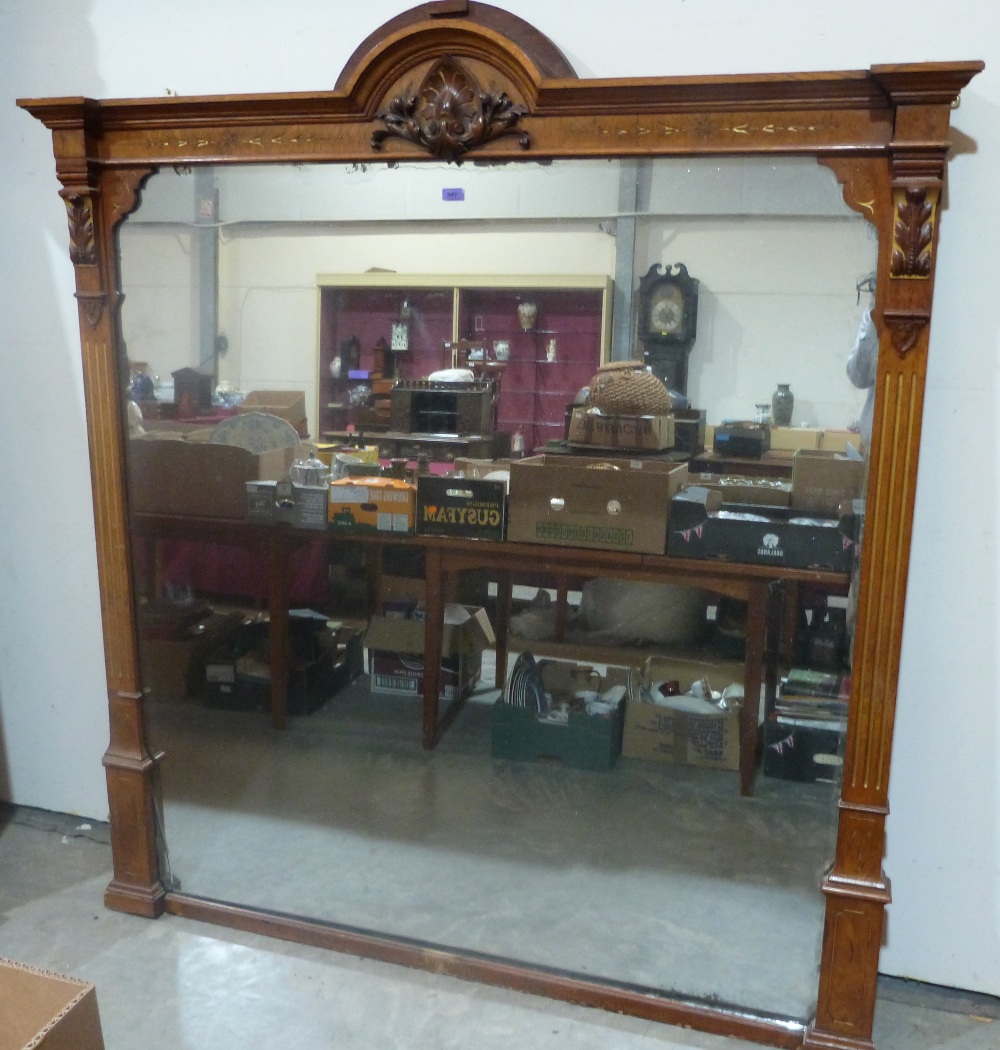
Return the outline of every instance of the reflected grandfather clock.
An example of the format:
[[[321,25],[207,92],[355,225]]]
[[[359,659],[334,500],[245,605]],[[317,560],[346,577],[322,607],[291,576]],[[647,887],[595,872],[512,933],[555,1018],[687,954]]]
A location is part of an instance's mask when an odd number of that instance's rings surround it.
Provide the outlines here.
[[[639,283],[638,338],[643,344],[645,361],[670,389],[687,395],[688,357],[696,337],[698,288],[700,282],[690,276],[684,263],[677,263],[664,269],[658,264],[653,264]]]

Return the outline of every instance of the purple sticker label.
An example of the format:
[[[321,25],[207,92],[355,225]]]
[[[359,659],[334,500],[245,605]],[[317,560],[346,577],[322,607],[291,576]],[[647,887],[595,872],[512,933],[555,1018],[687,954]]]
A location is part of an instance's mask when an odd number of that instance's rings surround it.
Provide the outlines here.
[[[464,201],[465,197],[464,188],[444,188],[442,191],[442,199],[445,201]]]

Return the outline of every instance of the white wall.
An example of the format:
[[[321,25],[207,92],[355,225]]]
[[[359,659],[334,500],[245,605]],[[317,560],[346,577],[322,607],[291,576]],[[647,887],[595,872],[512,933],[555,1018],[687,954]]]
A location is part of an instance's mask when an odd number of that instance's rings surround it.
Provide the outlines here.
[[[603,0],[577,0],[572,6],[553,0],[506,0],[506,5],[553,37],[582,76],[657,75],[850,68],[904,61],[982,58],[995,64],[973,82],[954,118],[956,151],[943,219],[893,772],[887,865],[896,894],[882,964],[885,971],[973,989],[1000,993],[1000,717],[996,700],[998,615],[996,414],[999,316],[993,255],[1000,236],[1000,211],[993,204],[1000,153],[1000,18],[993,0],[955,0],[946,10],[927,0],[902,5],[845,0],[835,5],[783,0],[761,5],[738,0],[619,0],[612,12]],[[3,325],[0,383],[3,437],[0,576],[0,792],[15,802],[102,817],[107,811],[100,760],[107,729],[78,344],[64,211],[56,192],[48,132],[11,104],[15,96],[113,96],[303,90],[329,87],[357,42],[404,6],[390,0],[332,7],[312,0],[285,0],[280,6],[182,0],[148,9],[120,0],[37,0],[0,8],[1,175],[7,198],[0,278]]]

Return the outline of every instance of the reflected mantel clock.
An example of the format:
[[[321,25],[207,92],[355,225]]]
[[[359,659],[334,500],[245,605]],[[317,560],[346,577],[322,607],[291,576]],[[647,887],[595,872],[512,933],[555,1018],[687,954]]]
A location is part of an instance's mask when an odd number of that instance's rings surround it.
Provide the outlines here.
[[[104,898],[109,907],[153,918],[165,911],[577,1003],[774,1045],[819,1050],[870,1050],[878,964],[889,884],[882,867],[889,773],[935,269],[952,105],[983,64],[979,61],[877,65],[865,70],[754,75],[607,79],[579,79],[558,47],[524,19],[477,0],[438,0],[402,13],[371,34],[351,55],[332,92],[95,100],[74,96],[18,102],[51,130],[61,194],[68,206],[82,345],[109,701],[110,745],[105,755],[114,873]],[[186,894],[168,879],[159,816],[161,753],[150,751],[138,648],[136,594],[125,483],[127,426],[120,377],[126,354],[116,316],[121,278],[117,226],[135,206],[142,182],[155,170],[212,164],[397,163],[449,157],[501,164],[527,157],[543,162],[563,158],[761,156],[813,157],[833,170],[848,205],[875,226],[879,255],[874,321],[880,334],[877,410],[873,428],[848,727],[835,861],[820,883],[826,916],[814,1016],[802,1021],[729,1007],[712,997],[700,1000],[504,959]],[[644,280],[640,338],[652,359],[685,358],[695,335],[697,285],[682,269],[654,270]]]
[[[644,360],[664,381],[669,389],[687,395],[688,358],[696,337],[699,280],[691,277],[684,263],[677,263],[664,269],[658,264],[653,264],[639,283],[638,338],[642,343]]]

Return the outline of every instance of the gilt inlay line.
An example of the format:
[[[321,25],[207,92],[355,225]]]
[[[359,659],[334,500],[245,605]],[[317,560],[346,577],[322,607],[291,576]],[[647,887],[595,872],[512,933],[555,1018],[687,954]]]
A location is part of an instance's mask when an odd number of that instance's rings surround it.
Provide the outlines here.
[[[917,376],[911,373],[907,378],[900,375],[900,403],[906,400],[905,416],[901,413],[906,425],[903,441],[895,446],[901,453],[896,464],[896,471],[903,481],[899,489],[899,502],[894,505],[892,548],[886,543],[885,550],[893,559],[893,583],[890,624],[892,633],[891,644],[887,651],[888,661],[884,668],[883,696],[895,697],[894,670],[897,666],[901,645],[905,595],[906,567],[909,550],[909,532],[901,523],[908,521],[913,499],[914,462],[917,453],[918,429],[915,424],[919,419],[918,402],[920,386]],[[889,735],[893,714],[891,703],[880,706],[881,724],[875,738],[879,742],[874,787],[881,793],[887,786]]]
[[[104,341],[88,341],[84,346],[86,364],[89,372],[88,397],[90,424],[93,436],[91,448],[96,474],[108,481],[97,487],[95,498],[95,514],[98,518],[98,536],[108,537],[108,544],[98,547],[101,563],[101,577],[104,582],[102,600],[104,605],[107,672],[109,679],[119,689],[133,667],[127,632],[121,629],[121,612],[123,601],[127,603],[130,595],[126,536],[123,531],[123,522],[117,518],[116,473],[116,415],[113,410],[109,420],[106,408],[116,389],[109,346]]]
[[[858,693],[857,734],[860,749],[850,785],[881,793],[885,790],[895,671],[901,643],[902,608],[905,596],[905,569],[908,546],[908,530],[900,527],[913,500],[913,472],[917,434],[915,430],[921,386],[918,374],[886,373],[881,402],[883,425],[875,482],[876,499],[870,508],[865,537],[885,553],[880,570],[868,579],[868,598],[863,615],[866,630],[874,639],[873,644],[859,656],[857,672]]]

